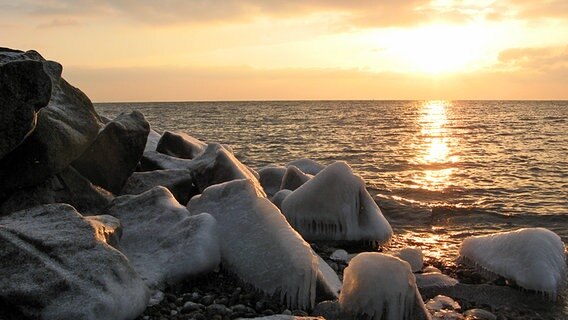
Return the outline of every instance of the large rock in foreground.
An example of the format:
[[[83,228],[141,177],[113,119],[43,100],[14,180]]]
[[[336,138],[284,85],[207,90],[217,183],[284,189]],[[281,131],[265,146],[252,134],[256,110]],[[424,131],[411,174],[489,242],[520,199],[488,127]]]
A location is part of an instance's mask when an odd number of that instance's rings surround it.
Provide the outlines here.
[[[185,207],[180,205],[169,191],[163,187],[157,187],[136,196],[122,196],[115,199],[109,208],[107,213],[119,219],[123,228],[122,238],[119,243],[120,250],[128,257],[132,265],[140,274],[149,287],[160,289],[167,284],[174,284],[188,277],[194,276],[211,271],[218,266],[220,259],[220,253],[217,228],[215,219],[207,213],[191,216]]]
[[[35,129],[37,118],[37,112],[48,104],[51,94],[51,81],[49,77],[43,69],[43,63],[35,61],[17,61],[4,64],[0,63],[0,159],[15,148]],[[0,54],[2,54],[2,49],[0,49]]]
[[[298,233],[293,230],[279,211],[265,196],[259,184],[243,179],[215,185],[208,188],[200,195],[193,197],[187,205],[191,214],[210,213],[218,221],[222,259],[227,268],[243,280],[270,295],[279,292],[282,300],[290,307],[305,309],[313,307],[316,293],[316,279],[318,271],[318,259],[309,246]]]
[[[44,70],[50,78],[52,86],[51,95],[48,105],[40,110],[37,117],[37,125],[34,131],[17,147],[0,161],[0,191],[35,185],[56,174],[67,167],[84,152],[97,136],[100,126],[100,120],[89,98],[82,92],[68,83],[61,77],[62,67],[58,63],[47,61],[35,51],[22,52],[18,51],[0,51],[0,63],[11,61],[37,61],[42,64]]]
[[[98,232],[69,205],[58,204],[42,206],[14,213],[0,219],[0,300],[4,305],[1,311],[7,318],[58,319],[84,319],[88,320],[125,319],[133,319],[144,311],[149,297],[147,288],[122,254],[108,245]]]
[[[73,167],[77,169],[80,173],[96,185],[100,186],[116,194],[119,193],[129,177],[134,171],[143,154],[145,148],[148,135],[150,131],[150,127],[141,112],[134,111],[129,114],[122,114],[107,124],[99,134],[94,142],[81,157],[72,163]]]

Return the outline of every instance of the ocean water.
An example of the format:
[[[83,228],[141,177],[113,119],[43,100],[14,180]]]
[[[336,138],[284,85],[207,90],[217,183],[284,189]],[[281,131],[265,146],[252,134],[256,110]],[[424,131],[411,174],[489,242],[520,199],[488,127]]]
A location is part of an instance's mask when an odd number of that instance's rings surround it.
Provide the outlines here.
[[[181,131],[204,140],[231,144],[240,160],[257,170],[271,163],[284,164],[295,159],[307,157],[325,163],[340,160],[348,162],[357,174],[364,178],[370,191],[395,229],[397,242],[423,247],[426,256],[453,263],[462,238],[525,227],[546,227],[556,232],[568,244],[568,102],[504,101],[279,101],[275,102],[205,102],[96,104],[96,109],[102,114],[112,117],[121,112],[132,110],[142,111],[155,130]]]

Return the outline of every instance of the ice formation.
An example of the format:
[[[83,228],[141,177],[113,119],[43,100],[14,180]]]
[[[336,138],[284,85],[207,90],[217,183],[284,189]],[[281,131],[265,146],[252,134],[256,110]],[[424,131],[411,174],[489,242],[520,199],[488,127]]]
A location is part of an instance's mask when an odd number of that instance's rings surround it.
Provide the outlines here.
[[[439,273],[423,273],[421,274],[417,274],[415,275],[418,288],[422,290],[423,289],[436,288],[451,287],[457,284],[458,282],[457,280],[446,275]]]
[[[259,179],[262,186],[269,197],[271,197],[275,194],[280,190],[280,186],[285,173],[286,173],[286,168],[281,166],[268,166],[259,170],[260,179]]]
[[[307,240],[364,240],[382,243],[388,242],[392,235],[392,228],[373,199],[367,191],[363,180],[353,174],[350,167],[344,162],[335,162],[327,167],[309,181],[297,189],[282,202],[282,212],[294,228]]]
[[[290,166],[294,166],[301,170],[303,172],[307,174],[315,175],[322,171],[326,166],[319,163],[313,160],[305,158],[301,159],[300,159],[292,161],[287,164],[286,163],[286,167]]]
[[[502,276],[508,279],[515,281],[517,285],[527,289],[545,293],[555,298],[566,284],[567,268],[566,262],[565,247],[560,237],[550,230],[542,228],[527,228],[509,232],[504,232],[486,236],[469,237],[464,240],[460,249],[460,261],[467,263],[472,263],[485,270]]]
[[[313,307],[316,290],[316,278],[318,271],[318,257],[312,253],[311,248],[289,224],[277,208],[265,196],[259,185],[247,179],[240,179],[207,187],[202,194],[194,197],[187,203],[190,214],[209,213],[217,219],[220,237],[222,259],[225,266],[243,280],[270,295],[279,293],[282,300],[290,307],[303,309]]]
[[[286,170],[281,182],[280,189],[286,189],[294,191],[295,190],[308,181],[309,181],[312,176],[306,174],[299,169],[295,166],[289,165]]]
[[[415,282],[415,278],[408,263],[392,256],[379,253],[366,252],[358,255],[352,259],[349,265],[344,271],[343,287],[339,299],[341,310],[346,313],[357,315],[365,315],[374,320],[408,320],[429,319],[429,315],[423,303]]]
[[[186,278],[210,271],[217,267],[220,261],[220,252],[217,228],[215,219],[210,215],[206,213],[190,216],[186,208],[178,203],[168,189],[158,186],[139,195],[132,195],[117,197],[112,203],[108,210],[109,214],[118,218],[123,226],[123,233],[119,245],[120,249],[129,259],[133,267],[141,276],[150,288],[155,289],[163,288],[167,284],[173,284]]]
[[[324,292],[327,297],[323,300],[334,300],[338,298],[339,293],[341,289],[342,284],[337,274],[322,258],[318,256],[319,265],[318,263],[319,270],[318,273],[318,299],[319,301],[320,290]]]
[[[400,250],[396,251],[390,254],[401,259],[409,263],[413,272],[417,272],[422,270],[423,264],[423,255],[421,250],[417,248],[408,248],[404,248]]]

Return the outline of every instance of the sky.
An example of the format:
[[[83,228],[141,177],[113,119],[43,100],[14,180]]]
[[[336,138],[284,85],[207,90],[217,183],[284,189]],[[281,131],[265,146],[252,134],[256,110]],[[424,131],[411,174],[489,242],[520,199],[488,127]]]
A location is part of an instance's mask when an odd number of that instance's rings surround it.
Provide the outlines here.
[[[82,90],[95,102],[221,100],[431,99],[534,99],[553,100],[568,99],[568,0],[504,0],[500,1],[480,0],[447,1],[437,0],[363,0],[355,1],[333,0],[219,0],[215,1],[199,0],[0,0],[0,46],[24,50],[36,49],[47,59],[60,62],[64,67],[64,78]]]

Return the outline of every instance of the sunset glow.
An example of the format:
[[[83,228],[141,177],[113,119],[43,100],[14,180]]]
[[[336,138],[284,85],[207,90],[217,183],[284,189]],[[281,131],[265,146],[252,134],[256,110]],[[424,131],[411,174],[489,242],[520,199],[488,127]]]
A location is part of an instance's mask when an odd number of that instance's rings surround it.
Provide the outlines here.
[[[0,32],[3,46],[27,50],[35,49],[66,66],[65,76],[82,88],[96,101],[336,99],[568,99],[568,11],[564,1],[440,1],[362,1],[358,2],[314,1],[269,2],[253,0],[243,2],[230,0],[217,2],[169,1],[167,6],[152,2],[102,1],[98,2],[56,0],[15,3],[0,2]]]

